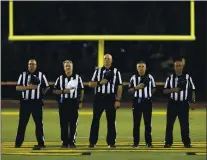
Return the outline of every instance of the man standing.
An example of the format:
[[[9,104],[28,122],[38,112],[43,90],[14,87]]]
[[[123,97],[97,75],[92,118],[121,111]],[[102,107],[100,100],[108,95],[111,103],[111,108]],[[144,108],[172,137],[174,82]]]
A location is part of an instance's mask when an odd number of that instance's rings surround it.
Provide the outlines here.
[[[60,95],[59,104],[59,114],[60,120],[61,132],[62,148],[66,148],[70,147],[72,148],[76,148],[75,142],[76,134],[78,119],[78,109],[83,107],[82,106],[84,95],[84,88],[81,77],[77,74],[73,73],[73,65],[72,61],[66,59],[63,63],[65,73],[64,74],[59,76],[56,81],[54,86],[54,90],[53,92],[58,95]],[[68,130],[70,127],[70,135]]]
[[[116,113],[116,109],[120,107],[120,103],[122,92],[122,81],[120,72],[116,69],[117,68],[112,67],[112,57],[109,53],[104,56],[104,66],[96,69],[93,75],[91,82],[89,82],[89,87],[95,87],[95,96],[93,108],[93,118],[91,126],[90,134],[90,138],[89,139],[90,143],[89,148],[94,148],[98,140],[99,126],[99,122],[102,114],[104,110],[106,111],[107,123],[107,129],[108,131],[106,139],[109,148],[115,148],[116,130],[115,125]]]
[[[147,147],[152,147],[152,139],[151,132],[152,128],[151,127],[152,109],[152,105],[151,98],[153,94],[156,90],[156,85],[154,79],[151,75],[146,73],[146,63],[142,61],[141,61],[137,63],[137,73],[131,77],[128,91],[134,95],[133,102],[133,131],[134,143],[133,148],[138,148],[140,140],[140,125],[142,114],[143,113],[144,122],[145,126],[145,140]]]
[[[43,124],[42,122],[43,118],[42,108],[43,106],[43,96],[49,89],[49,85],[45,75],[41,72],[37,70],[37,63],[35,59],[30,59],[28,63],[28,71],[26,71],[20,74],[19,78],[17,83],[16,90],[22,92],[21,96],[20,105],[19,118],[19,122],[15,145],[16,148],[20,148],[24,140],[25,133],[26,127],[30,117],[30,114],[32,114],[35,123],[36,129],[36,136],[38,143],[37,147],[45,147],[44,141]]]
[[[183,64],[182,60],[178,60],[174,63],[174,67],[175,73],[169,76],[166,81],[163,92],[165,94],[169,94],[169,98],[167,110],[167,123],[166,130],[165,143],[164,147],[167,148],[171,147],[173,143],[173,126],[177,116],[178,116],[180,124],[182,141],[184,143],[184,147],[189,148],[191,148],[191,141],[189,135],[189,99],[191,99],[192,105],[193,109],[194,108],[195,98],[195,87],[191,77],[190,78],[189,74],[183,73],[184,64]],[[191,98],[189,94],[189,93],[190,89],[192,92]]]

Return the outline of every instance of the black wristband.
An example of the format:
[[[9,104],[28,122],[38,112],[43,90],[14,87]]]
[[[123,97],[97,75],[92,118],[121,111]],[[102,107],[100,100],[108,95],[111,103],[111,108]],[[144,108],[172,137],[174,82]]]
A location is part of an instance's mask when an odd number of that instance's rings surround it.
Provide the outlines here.
[[[79,100],[79,103],[83,103],[83,101]]]

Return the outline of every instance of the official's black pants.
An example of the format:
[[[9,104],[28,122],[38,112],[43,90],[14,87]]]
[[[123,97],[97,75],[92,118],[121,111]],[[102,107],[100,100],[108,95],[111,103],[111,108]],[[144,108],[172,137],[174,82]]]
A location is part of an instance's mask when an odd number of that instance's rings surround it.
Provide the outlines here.
[[[173,143],[173,129],[174,123],[176,119],[177,115],[178,116],[180,124],[181,129],[181,133],[182,141],[184,144],[190,144],[191,142],[189,135],[189,104],[187,101],[181,102],[176,102],[171,100],[168,102],[167,115],[167,123],[166,130],[165,143],[168,144],[172,145]]]
[[[42,110],[43,102],[39,100],[23,100],[21,101],[20,102],[19,119],[19,121],[17,133],[16,140],[15,144],[21,146],[24,140],[26,127],[28,123],[30,116],[31,113],[34,120],[36,128],[36,138],[38,142],[40,145],[44,144],[44,140],[43,125],[43,114]]]
[[[63,145],[75,144],[76,133],[78,120],[78,110],[79,104],[77,100],[78,99],[66,99],[61,103],[59,103],[59,115],[60,119],[61,135],[61,139],[63,143]],[[70,133],[69,131],[70,128]]]
[[[107,135],[106,140],[108,145],[112,145],[115,144],[116,134],[116,128],[115,124],[116,114],[116,110],[114,106],[115,102],[115,95],[106,95],[96,94],[94,101],[93,112],[93,116],[90,133],[90,139],[89,137],[90,144],[96,144],[98,140],[99,128],[100,119],[103,112],[105,109],[107,121]]]
[[[152,103],[150,99],[142,99],[142,100],[139,104],[137,98],[134,98],[133,103],[133,132],[134,144],[139,144],[140,140],[140,125],[142,114],[143,114],[144,121],[145,127],[145,140],[146,144],[151,144],[152,142],[151,130],[152,130],[151,124],[152,112]]]

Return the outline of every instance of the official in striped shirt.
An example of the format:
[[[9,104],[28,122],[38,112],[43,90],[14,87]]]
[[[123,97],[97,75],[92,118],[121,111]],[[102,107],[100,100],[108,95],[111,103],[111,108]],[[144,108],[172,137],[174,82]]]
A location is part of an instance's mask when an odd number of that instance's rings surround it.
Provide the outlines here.
[[[36,129],[36,137],[38,142],[38,146],[41,147],[45,147],[44,143],[43,122],[42,123],[43,117],[42,109],[43,105],[43,96],[49,89],[49,85],[45,75],[41,71],[37,70],[37,63],[35,59],[30,59],[28,63],[28,71],[26,71],[20,74],[17,84],[16,89],[17,91],[21,91],[20,109],[19,114],[19,121],[16,139],[15,143],[15,147],[17,148],[21,147],[22,144],[24,140],[25,133],[26,127],[30,117],[30,114],[32,114],[35,123]]]
[[[59,112],[60,122],[61,132],[62,148],[68,148],[68,147],[72,148],[76,148],[75,142],[77,126],[78,122],[78,108],[82,108],[84,95],[84,88],[83,83],[81,77],[77,74],[73,72],[73,65],[72,61],[66,59],[63,63],[65,73],[59,76],[56,81],[54,87],[54,91],[53,91],[56,95],[60,95],[59,98]],[[70,129],[70,134],[68,130],[68,129]]]
[[[95,96],[93,108],[93,118],[91,126],[90,134],[90,138],[89,139],[90,143],[89,148],[94,148],[98,140],[99,124],[100,119],[103,112],[105,109],[107,121],[107,129],[108,131],[106,139],[109,148],[115,148],[116,130],[116,121],[115,123],[116,115],[116,109],[120,107],[120,101],[122,93],[122,81],[120,71],[119,71],[115,68],[112,65],[112,56],[109,54],[105,54],[104,57],[104,66],[96,69],[93,75],[91,82],[89,82],[89,87],[95,87]]]
[[[182,142],[184,143],[184,147],[189,148],[191,147],[191,142],[189,134],[189,102],[193,102],[192,103],[194,107],[195,99],[195,86],[191,77],[189,74],[183,73],[184,64],[183,64],[182,60],[178,60],[174,63],[174,67],[175,73],[169,76],[166,81],[164,88],[163,93],[169,95],[169,98],[167,110],[167,123],[166,130],[165,143],[164,147],[167,148],[171,147],[173,143],[173,128],[177,115],[178,117],[180,122],[181,132]],[[192,92],[192,94],[188,93]]]
[[[145,140],[147,147],[152,147],[152,138],[151,134],[152,126],[151,128],[152,109],[152,105],[151,98],[153,94],[156,90],[156,85],[154,79],[152,75],[146,73],[146,63],[143,61],[141,61],[137,63],[137,73],[131,77],[128,91],[133,94],[134,98],[133,99],[133,133],[134,143],[133,147],[136,148],[139,146],[140,138],[140,125],[142,114],[143,114],[144,121],[145,127]]]

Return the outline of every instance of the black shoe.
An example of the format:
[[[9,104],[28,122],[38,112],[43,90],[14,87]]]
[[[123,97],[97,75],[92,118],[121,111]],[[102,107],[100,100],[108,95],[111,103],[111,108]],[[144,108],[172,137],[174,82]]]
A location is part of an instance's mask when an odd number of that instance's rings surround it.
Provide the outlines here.
[[[170,148],[172,146],[170,144],[166,144],[165,143],[164,148]]]
[[[90,143],[89,148],[94,148],[95,146],[95,144],[91,144]]]
[[[15,148],[21,148],[21,145],[17,144],[15,144]]]
[[[139,145],[137,144],[133,144],[133,146],[131,147],[135,148],[139,148]]]
[[[147,146],[145,147],[152,148],[153,147],[151,143],[149,143],[145,145]]]
[[[107,146],[109,147],[107,148],[116,148],[115,144],[111,144]]]
[[[41,148],[46,148],[45,144],[43,144],[45,143],[41,144],[36,145]]]
[[[61,148],[68,148],[68,144],[66,144],[62,143]]]
[[[47,147],[43,144],[40,145],[39,143],[38,145],[34,145],[33,150],[42,150],[40,149],[45,148]]]
[[[74,144],[70,144],[70,148],[76,148],[76,145]]]
[[[184,147],[187,148],[192,148],[191,144],[184,144]]]

